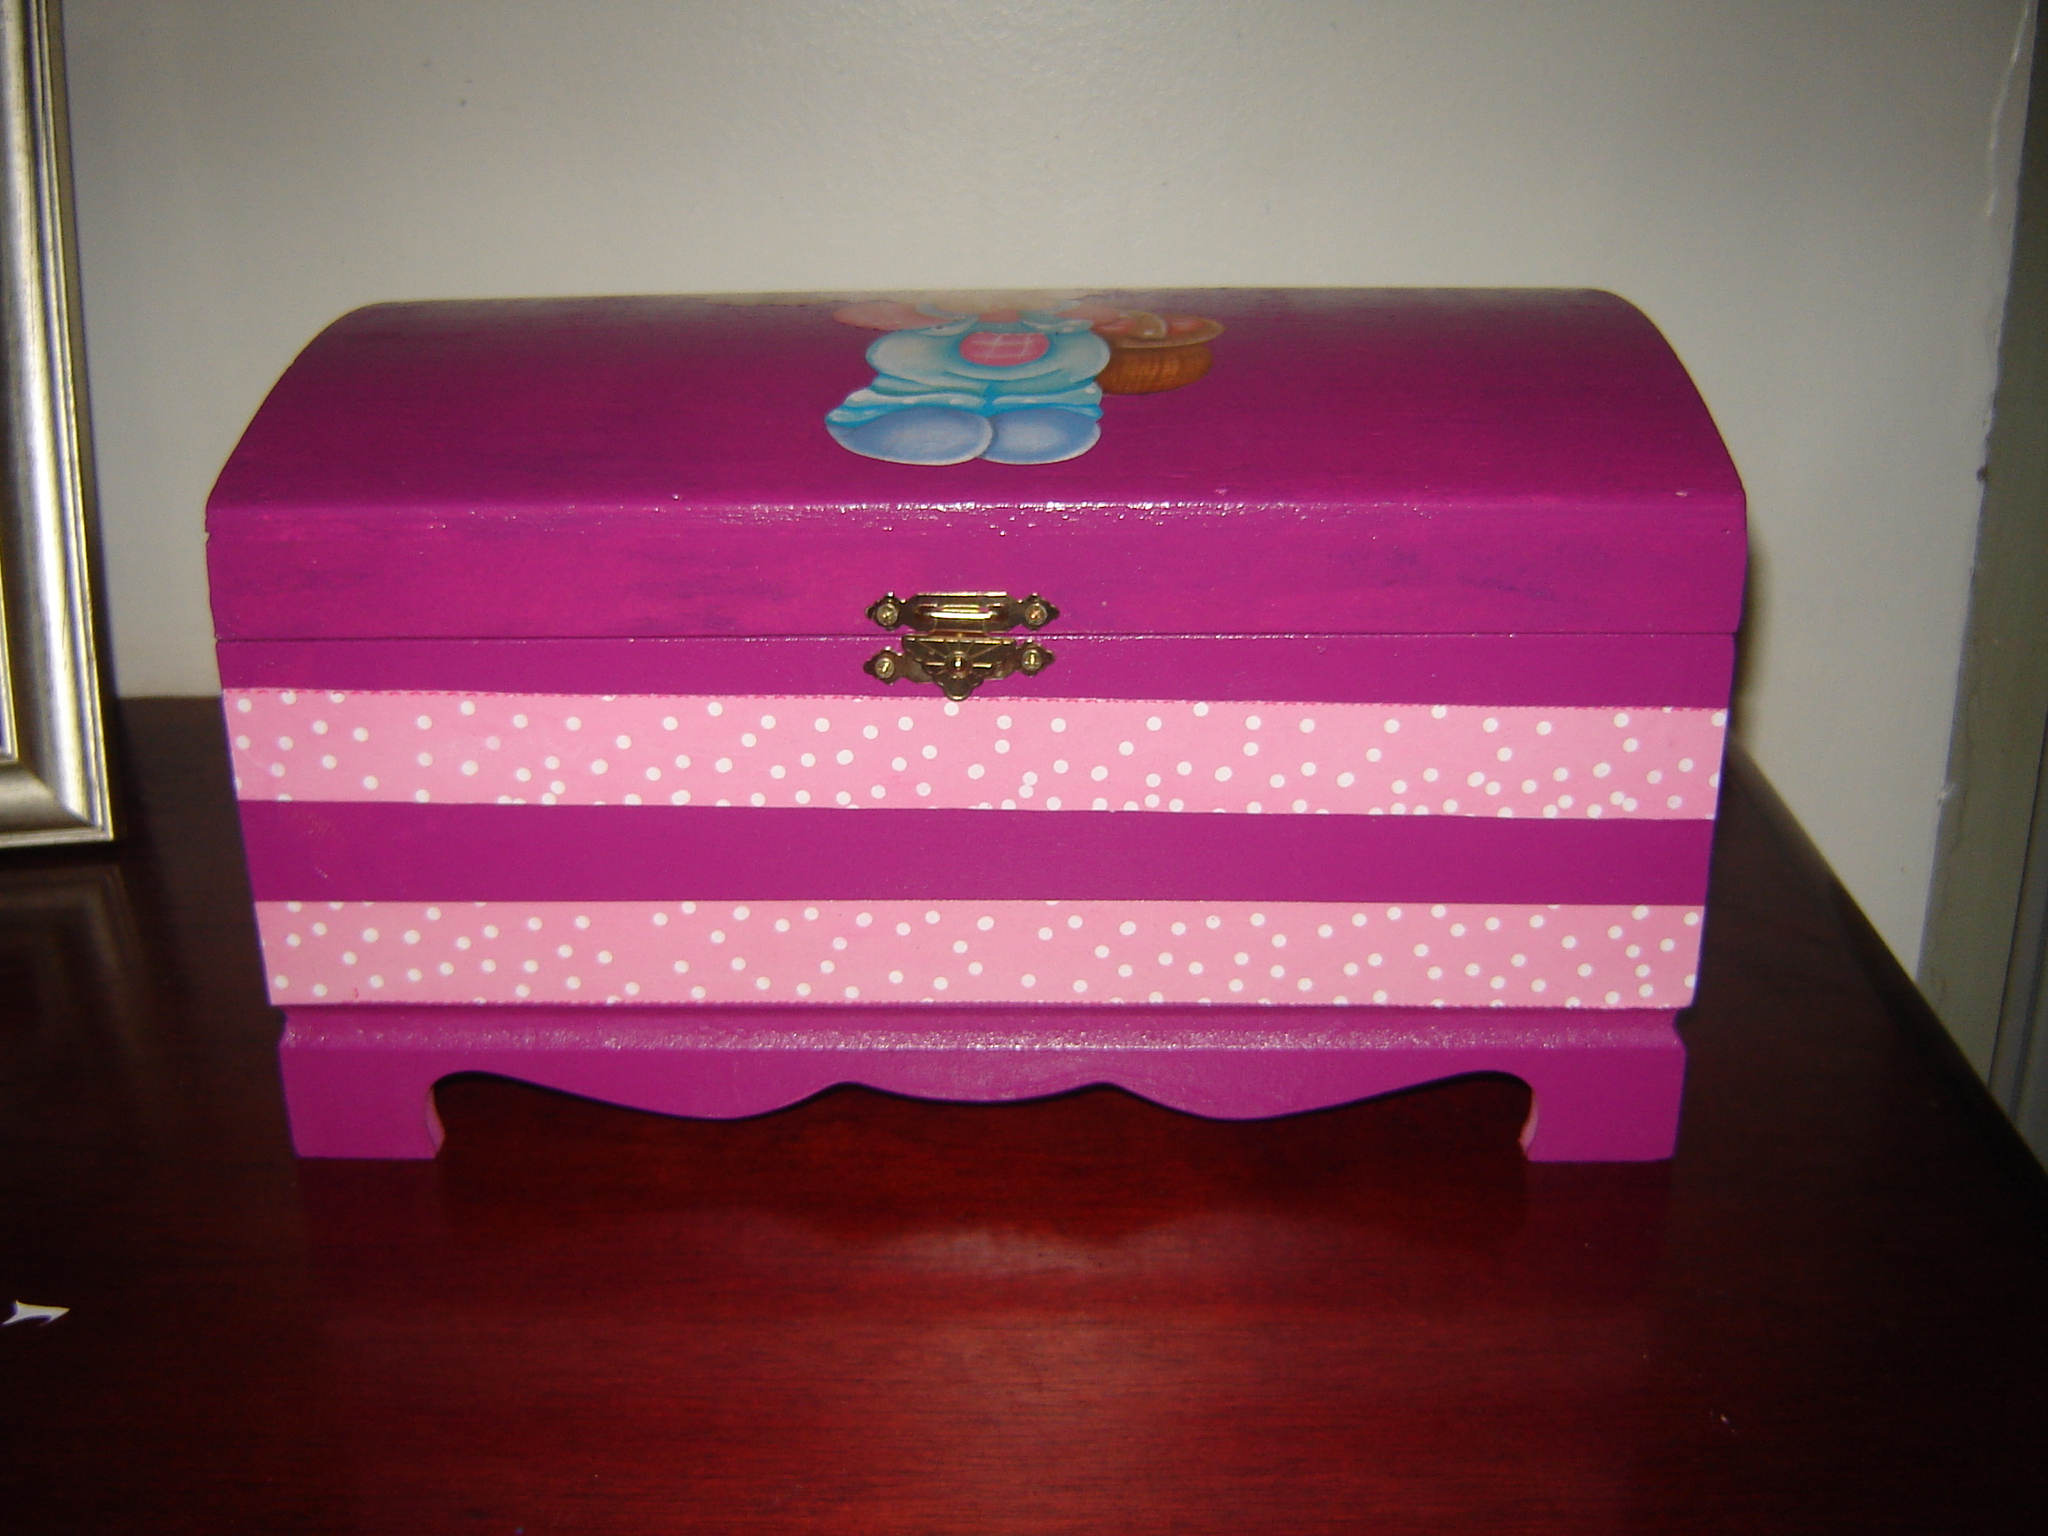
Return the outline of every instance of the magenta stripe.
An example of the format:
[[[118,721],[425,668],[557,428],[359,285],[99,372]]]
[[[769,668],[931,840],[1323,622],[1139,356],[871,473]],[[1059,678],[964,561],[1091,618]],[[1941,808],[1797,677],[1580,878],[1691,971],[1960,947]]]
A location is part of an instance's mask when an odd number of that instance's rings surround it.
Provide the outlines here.
[[[241,811],[254,892],[259,900],[371,900],[956,899],[1397,901],[1694,904],[1704,898],[1712,824],[1692,821],[1582,822],[1436,817],[1342,817],[1143,813],[1022,815],[964,810],[857,812],[771,808],[418,805],[247,801]]]
[[[1064,697],[1571,706],[1722,708],[1729,699],[1733,646],[1728,635],[1410,635],[1101,638],[1062,634],[1057,627],[1044,637],[1059,660],[1043,677],[986,685],[977,698],[1054,693]],[[862,672],[860,664],[890,641],[880,630],[865,638],[228,641],[218,647],[223,686],[353,690],[414,690],[589,693],[762,693],[885,694],[888,689]]]
[[[1730,633],[1739,621],[1745,548],[1741,511],[1724,492],[1680,513],[1663,495],[1637,493],[1538,509],[1521,493],[1508,504],[1288,507],[1203,496],[1198,511],[1134,516],[1121,507],[1049,515],[1041,508],[730,504],[707,506],[581,504],[571,491],[560,506],[490,505],[453,497],[416,506],[212,506],[208,558],[217,634],[232,639],[416,636],[862,633],[864,609],[885,591],[1042,591],[1081,625],[1099,632],[1262,634],[1312,626],[1316,633],[1467,633],[1480,624],[1523,633]],[[806,416],[803,427],[823,443],[833,470],[845,457]]]

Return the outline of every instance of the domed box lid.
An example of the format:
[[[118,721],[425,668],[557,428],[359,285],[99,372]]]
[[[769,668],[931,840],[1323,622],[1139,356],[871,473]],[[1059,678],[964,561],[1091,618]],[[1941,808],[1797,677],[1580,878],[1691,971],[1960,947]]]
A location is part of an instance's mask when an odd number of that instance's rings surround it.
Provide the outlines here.
[[[1613,295],[1590,291],[1191,290],[1057,295],[663,297],[385,304],[346,315],[311,342],[271,391],[222,473],[208,508],[216,630],[223,639],[875,635],[865,610],[886,592],[1043,593],[1070,634],[1731,633],[1739,619],[1745,558],[1743,490],[1706,409],[1676,356],[1644,315]],[[1105,393],[1095,379],[1122,343],[1178,336],[1209,352],[1207,365],[1144,393]]]

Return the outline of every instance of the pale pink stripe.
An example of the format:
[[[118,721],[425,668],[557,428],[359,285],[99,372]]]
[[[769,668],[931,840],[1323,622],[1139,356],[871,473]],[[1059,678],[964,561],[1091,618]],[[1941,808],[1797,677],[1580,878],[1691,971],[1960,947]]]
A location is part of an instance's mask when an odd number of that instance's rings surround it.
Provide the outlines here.
[[[938,697],[507,695],[245,689],[227,693],[238,792],[245,798],[442,803],[635,804],[1193,811],[1711,819],[1715,806],[1726,712],[1702,710],[1034,699],[949,703]]]
[[[272,999],[278,1003],[1003,1003],[1227,1003],[1680,1008],[1692,1001],[1700,927],[1698,908],[1201,902],[814,902],[257,903]]]

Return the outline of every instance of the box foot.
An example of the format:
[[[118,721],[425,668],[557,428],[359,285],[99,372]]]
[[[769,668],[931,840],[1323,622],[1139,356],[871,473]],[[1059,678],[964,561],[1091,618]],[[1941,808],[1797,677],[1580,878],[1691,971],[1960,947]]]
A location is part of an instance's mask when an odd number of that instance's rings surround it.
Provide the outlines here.
[[[1062,1016],[1013,1010],[840,1011],[828,1022],[812,1011],[764,1009],[314,1009],[293,1010],[279,1051],[296,1149],[305,1157],[432,1158],[443,1140],[431,1089],[444,1075],[482,1071],[629,1107],[706,1118],[735,1118],[782,1108],[837,1084],[853,1083],[915,1097],[960,1101],[1014,1101],[1109,1083],[1171,1108],[1214,1118],[1261,1118],[1323,1108],[1473,1073],[1512,1074],[1533,1090],[1522,1142],[1531,1161],[1655,1160],[1670,1156],[1676,1140],[1685,1055],[1669,1012],[1327,1009],[1275,1010],[1071,1010]]]

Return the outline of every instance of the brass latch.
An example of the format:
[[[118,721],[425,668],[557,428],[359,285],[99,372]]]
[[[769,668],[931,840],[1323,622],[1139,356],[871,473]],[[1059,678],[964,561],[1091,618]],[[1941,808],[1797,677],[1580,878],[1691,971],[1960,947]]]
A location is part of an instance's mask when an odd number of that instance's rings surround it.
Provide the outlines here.
[[[882,650],[865,663],[865,671],[886,684],[900,679],[937,685],[949,700],[963,700],[983,682],[1020,673],[1035,675],[1055,660],[1052,653],[1031,639],[1009,640],[997,638],[1000,632],[1017,628],[1040,629],[1058,616],[1054,607],[1036,594],[1020,599],[1001,593],[922,594],[903,600],[890,593],[867,609],[867,616],[886,630],[908,627],[917,632],[903,637],[901,652]]]

